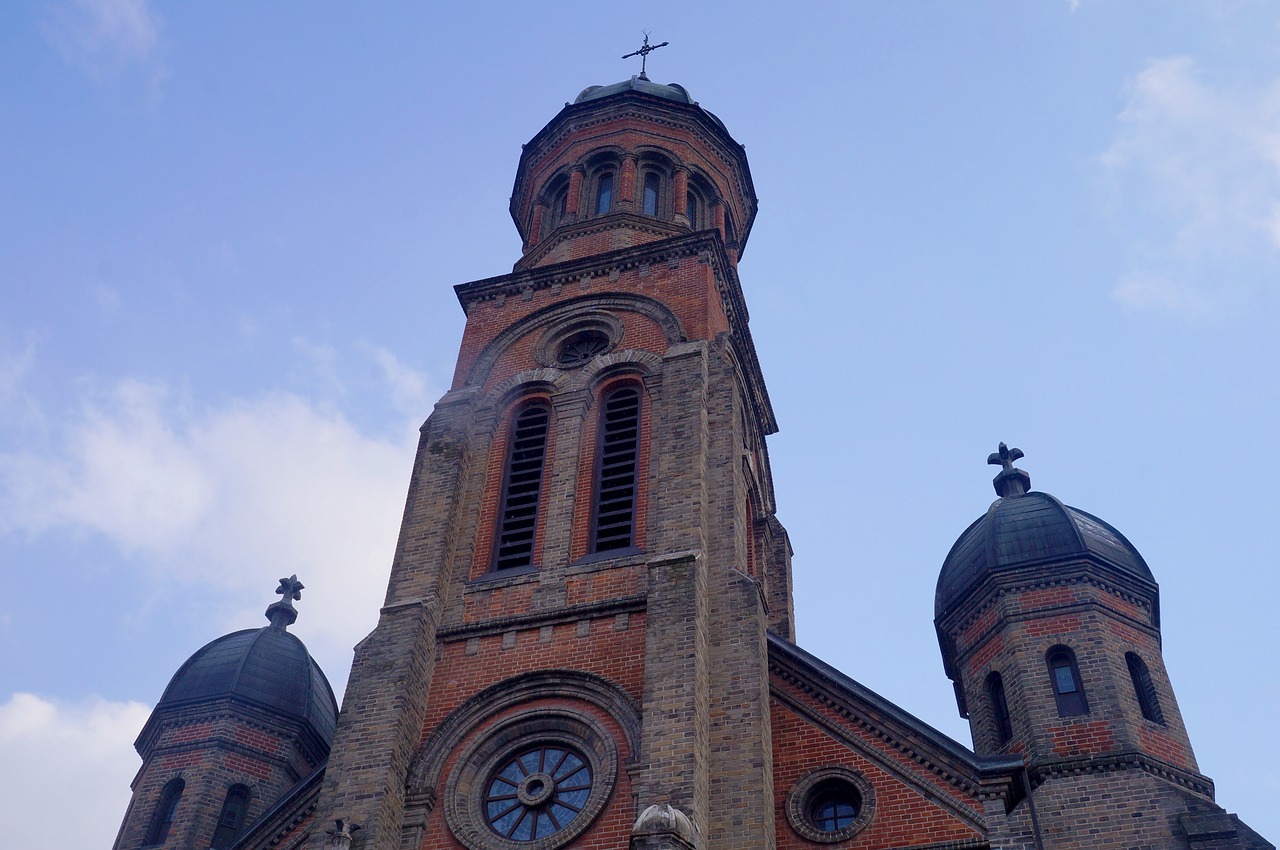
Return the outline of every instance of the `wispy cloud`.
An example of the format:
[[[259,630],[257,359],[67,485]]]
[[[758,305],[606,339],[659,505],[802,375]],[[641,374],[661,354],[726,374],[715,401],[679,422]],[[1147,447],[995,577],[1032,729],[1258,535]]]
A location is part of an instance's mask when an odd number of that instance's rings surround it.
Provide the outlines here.
[[[131,66],[142,66],[155,62],[160,40],[160,20],[145,0],[67,0],[52,9],[44,24],[44,35],[67,61],[94,77],[99,79]],[[163,74],[157,65],[153,70],[153,81]]]
[[[1127,306],[1197,316],[1227,309],[1260,290],[1280,283],[1280,116],[1280,81],[1255,89],[1221,87],[1205,82],[1191,58],[1175,57],[1153,61],[1131,82],[1112,144],[1099,160],[1112,203],[1115,225],[1129,244],[1130,269],[1120,278],[1112,294]]]
[[[297,573],[307,584],[303,608],[308,644],[317,655],[341,658],[374,625],[396,540],[417,427],[400,428],[390,437],[368,437],[341,414],[293,394],[277,392],[212,408],[201,407],[161,384],[124,379],[102,397],[90,399],[41,450],[0,453],[0,532],[36,534],[59,531],[102,535],[151,570],[160,594],[175,584],[207,586],[237,600],[227,613],[227,629],[257,623],[277,577]],[[340,686],[343,669],[329,669]]]
[[[111,702],[97,697],[74,703],[51,701],[32,694],[16,693],[0,704],[0,763],[10,767],[0,772],[0,798],[6,799],[5,845],[19,847],[73,848],[100,846],[103,836],[114,835],[130,798],[129,785],[141,762],[130,745],[149,715],[150,707],[136,702]],[[75,817],[67,816],[67,800],[75,800]]]

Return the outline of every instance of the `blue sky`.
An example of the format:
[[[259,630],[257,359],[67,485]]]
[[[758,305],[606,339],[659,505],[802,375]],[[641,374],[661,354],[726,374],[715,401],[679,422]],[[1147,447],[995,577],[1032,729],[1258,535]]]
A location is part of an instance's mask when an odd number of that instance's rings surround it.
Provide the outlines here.
[[[1219,801],[1275,841],[1280,831],[1274,623],[1277,322],[1280,304],[1280,7],[1264,2],[816,3],[785,11],[770,3],[389,4],[173,4],[142,0],[53,0],[0,7],[0,765],[0,797],[17,803],[15,844],[61,848],[107,845],[115,834],[138,762],[130,744],[173,671],[194,650],[225,631],[259,625],[278,577],[296,572],[306,584],[296,627],[341,693],[353,644],[376,622],[419,425],[449,380],[463,321],[451,285],[508,271],[521,246],[506,209],[520,146],[584,87],[627,78],[644,27],[671,44],[651,57],[652,78],[682,83],[747,146],[761,208],[740,268],[757,346],[782,431],[770,441],[780,517],[792,535],[800,644],[959,740],[970,741],[942,671],[931,621],[933,584],[951,543],[994,497],[985,458],[1001,439],[1024,449],[1034,486],[1114,523],[1142,551],[1161,583],[1165,656],[1202,769],[1217,781]],[[64,818],[66,796],[84,800],[83,817]]]

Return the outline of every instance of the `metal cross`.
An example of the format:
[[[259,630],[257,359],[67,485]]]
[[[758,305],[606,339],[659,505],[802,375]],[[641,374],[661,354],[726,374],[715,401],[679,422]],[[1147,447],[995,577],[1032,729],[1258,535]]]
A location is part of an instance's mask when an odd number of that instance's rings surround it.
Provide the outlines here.
[[[1006,443],[1000,442],[997,453],[990,454],[988,458],[988,464],[993,465],[1001,465],[1003,470],[1007,472],[1012,470],[1014,462],[1024,457],[1023,451],[1017,448],[1009,449]]]
[[[280,586],[275,592],[281,595],[284,602],[288,603],[291,600],[300,600],[301,596],[300,591],[306,587],[297,579],[296,573],[287,578],[279,578]]]
[[[624,59],[633,57],[639,54],[642,58],[642,70],[639,78],[647,81],[648,79],[646,72],[647,60],[648,54],[662,47],[668,46],[669,42],[665,42],[655,45],[649,45],[649,34],[646,30],[644,33],[644,39],[643,46],[639,49],[622,57]]]

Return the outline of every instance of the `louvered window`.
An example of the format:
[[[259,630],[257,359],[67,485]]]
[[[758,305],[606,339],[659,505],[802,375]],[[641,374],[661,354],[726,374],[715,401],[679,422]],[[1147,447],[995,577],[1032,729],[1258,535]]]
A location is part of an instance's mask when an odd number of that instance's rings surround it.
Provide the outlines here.
[[[1126,653],[1126,660],[1142,715],[1148,720],[1163,725],[1165,724],[1156,689],[1146,664],[1134,652]]]
[[[535,537],[550,418],[549,408],[544,404],[534,404],[521,409],[513,421],[508,446],[505,479],[494,558],[494,570],[501,570],[532,566]]]
[[[635,386],[624,386],[609,393],[604,399],[599,439],[592,538],[592,549],[596,552],[627,548],[634,545],[635,519],[638,477],[640,418],[640,392]]]

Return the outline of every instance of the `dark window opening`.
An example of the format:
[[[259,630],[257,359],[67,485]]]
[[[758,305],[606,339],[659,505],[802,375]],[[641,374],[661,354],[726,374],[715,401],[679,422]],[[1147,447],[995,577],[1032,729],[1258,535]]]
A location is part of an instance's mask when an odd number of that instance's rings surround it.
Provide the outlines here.
[[[613,177],[613,173],[605,173],[598,178],[597,187],[597,193],[596,214],[600,215],[608,213],[611,209],[612,205]]]
[[[686,212],[689,222],[691,230],[698,230],[699,213],[697,196],[693,193],[689,191],[686,201]]]
[[[855,788],[844,782],[824,782],[815,790],[808,808],[808,818],[812,826],[821,832],[836,833],[852,825],[857,818],[861,805],[861,799]]]
[[[650,216],[656,216],[658,211],[659,190],[660,180],[659,176],[655,173],[650,172],[645,176],[643,184],[643,214]]]
[[[638,475],[640,423],[640,392],[635,386],[624,386],[609,393],[603,401],[597,461],[595,500],[593,515],[592,552],[627,548],[633,546]]]
[[[998,672],[993,671],[987,678],[987,691],[992,707],[994,723],[999,744],[1004,745],[1012,739],[1013,733],[1002,677]]]
[[[495,547],[494,570],[501,570],[532,566],[542,480],[551,412],[545,404],[537,403],[524,408],[517,415],[512,424],[506,461],[505,481],[499,515],[499,525]]]
[[[1146,719],[1164,726],[1165,722],[1159,703],[1156,689],[1146,664],[1135,653],[1129,652],[1126,656],[1126,660],[1142,715]]]
[[[210,846],[214,850],[228,847],[244,826],[250,799],[249,789],[243,785],[234,785],[228,791]]]
[[[183,779],[174,779],[166,785],[152,818],[145,841],[146,845],[162,845],[168,838],[185,785]]]
[[[1058,711],[1060,717],[1088,714],[1089,711],[1074,653],[1068,647],[1058,646],[1051,649],[1046,657]]]

